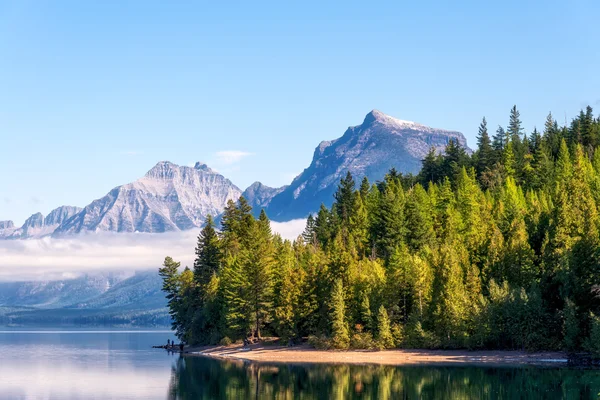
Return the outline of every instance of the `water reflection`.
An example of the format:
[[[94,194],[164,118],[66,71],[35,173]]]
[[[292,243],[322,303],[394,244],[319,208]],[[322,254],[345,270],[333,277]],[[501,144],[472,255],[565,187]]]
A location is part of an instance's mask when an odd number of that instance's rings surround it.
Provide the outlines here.
[[[170,399],[398,399],[551,399],[555,398],[576,399],[597,399],[600,395],[600,371],[529,367],[515,368],[447,367],[407,367],[340,365],[285,365],[246,363],[239,361],[221,361],[199,357],[185,357],[179,359],[173,368],[169,392]]]
[[[164,400],[168,395],[170,372],[179,355],[167,354],[164,350],[152,349],[152,345],[163,343],[174,336],[169,332],[133,332],[119,331],[101,332],[79,331],[0,331],[0,399],[55,399],[59,400],[102,399],[149,399]]]

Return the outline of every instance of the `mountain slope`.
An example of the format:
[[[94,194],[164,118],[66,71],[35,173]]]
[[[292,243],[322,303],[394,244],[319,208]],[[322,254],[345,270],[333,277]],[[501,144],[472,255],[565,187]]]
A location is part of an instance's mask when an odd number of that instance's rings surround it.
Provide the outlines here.
[[[417,173],[421,166],[421,161],[432,146],[442,152],[449,140],[457,140],[459,144],[466,148],[466,140],[462,133],[453,131],[431,128],[414,122],[399,120],[375,110],[367,114],[361,125],[348,128],[342,137],[331,141],[322,141],[315,150],[312,162],[291,184],[280,193],[274,196],[268,204],[267,211],[270,218],[276,221],[284,221],[304,217],[318,209],[322,202],[329,206],[333,200],[333,194],[341,177],[349,170],[358,182],[365,175],[372,182],[382,179],[392,166],[403,173]]]
[[[253,208],[253,212],[258,215],[261,209],[266,208],[270,202],[276,195],[280,193],[288,187],[284,186],[279,188],[273,188],[265,185],[260,182],[255,182],[247,188],[242,194],[242,195],[248,202]]]
[[[142,178],[134,182],[114,188],[105,196],[92,202],[81,211],[60,225],[54,233],[54,237],[91,231],[132,232],[161,232],[183,230],[201,226],[207,214],[218,215],[230,199],[237,200],[242,192],[232,182],[209,168],[206,164],[196,163],[195,167],[180,166],[164,161],[158,163]]]
[[[84,302],[101,295],[110,290],[113,286],[134,276],[132,273],[98,273],[88,274],[74,279],[43,281],[5,282],[0,282],[0,306],[11,307],[34,307],[38,309],[49,309],[60,308]]]

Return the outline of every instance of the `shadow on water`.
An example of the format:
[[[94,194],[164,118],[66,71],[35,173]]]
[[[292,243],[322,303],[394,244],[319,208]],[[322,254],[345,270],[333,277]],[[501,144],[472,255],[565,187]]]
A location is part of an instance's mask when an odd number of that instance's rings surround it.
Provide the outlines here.
[[[521,367],[474,367],[421,366],[401,367],[368,365],[282,364],[272,364],[217,360],[201,357],[181,357],[173,367],[169,391],[170,399],[392,399],[595,399],[600,398],[600,371],[559,368]]]

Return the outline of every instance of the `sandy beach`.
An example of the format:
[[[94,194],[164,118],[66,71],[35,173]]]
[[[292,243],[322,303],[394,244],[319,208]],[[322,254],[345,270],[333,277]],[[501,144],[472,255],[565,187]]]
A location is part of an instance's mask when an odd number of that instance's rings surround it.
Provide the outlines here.
[[[407,365],[443,364],[451,365],[464,364],[519,365],[565,365],[567,361],[567,355],[561,352],[548,352],[530,353],[518,351],[479,351],[457,350],[406,350],[402,349],[377,351],[361,350],[340,351],[324,350],[317,350],[306,344],[292,347],[256,344],[246,348],[241,345],[201,347],[193,347],[186,349],[185,356],[204,356],[222,359],[230,359],[263,362],[292,363],[340,363],[394,365],[400,366]]]

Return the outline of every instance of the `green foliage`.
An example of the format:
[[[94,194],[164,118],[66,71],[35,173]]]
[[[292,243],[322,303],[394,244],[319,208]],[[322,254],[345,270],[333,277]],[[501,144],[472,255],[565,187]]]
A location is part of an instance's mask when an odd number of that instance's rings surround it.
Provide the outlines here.
[[[308,338],[308,342],[310,346],[318,350],[327,350],[332,348],[332,346],[331,341],[327,338],[323,336],[309,335]]]
[[[378,312],[377,325],[377,336],[378,344],[380,348],[390,348],[394,347],[394,341],[392,336],[388,314],[384,306],[381,305]]]
[[[226,336],[222,338],[219,343],[222,346],[228,346],[232,344],[233,343],[231,339],[228,337]]]
[[[592,313],[590,313],[590,325],[591,323],[590,335],[585,341],[584,348],[588,351],[592,353],[595,358],[600,358],[600,317],[599,317]]]
[[[264,210],[256,220],[245,198],[226,205],[218,232],[210,217],[199,235],[193,270],[179,271],[179,263],[167,257],[160,271],[174,329],[180,338],[191,343],[218,343],[226,336],[235,342],[249,335],[260,337],[263,333],[290,339],[309,336],[313,346],[328,348],[418,347],[437,348],[558,349],[595,351],[599,329],[596,315],[600,315],[600,217],[600,122],[588,107],[567,126],[561,128],[549,114],[542,132],[525,133],[516,107],[512,108],[507,129],[500,127],[490,140],[485,118],[479,127],[478,148],[471,157],[455,140],[450,140],[442,154],[432,148],[423,161],[422,171],[415,177],[391,169],[382,180],[371,186],[364,177],[357,189],[354,176],[347,172],[340,181],[331,208],[322,205],[316,214],[308,217],[305,232],[296,242],[285,241],[272,233]]]
[[[196,258],[194,264],[194,278],[197,284],[201,286],[206,286],[214,275],[219,272],[221,258],[218,238],[214,223],[212,216],[208,215],[206,219],[205,226],[199,235],[196,250]]]
[[[345,313],[344,288],[341,279],[337,279],[334,284],[331,295],[330,316],[332,348],[341,349],[348,349],[350,340],[349,333]]]
[[[564,348],[569,351],[573,351],[577,348],[580,331],[579,320],[577,314],[577,310],[575,304],[570,299],[566,299],[565,306],[563,312],[563,334],[564,338],[563,340]]]
[[[411,315],[406,325],[405,330],[404,342],[402,343],[402,347],[411,349],[418,348],[436,348],[440,346],[440,341],[433,333],[424,329],[421,321],[417,315]]]
[[[376,349],[380,347],[373,338],[372,334],[369,332],[357,332],[352,335],[350,342],[350,349]]]

